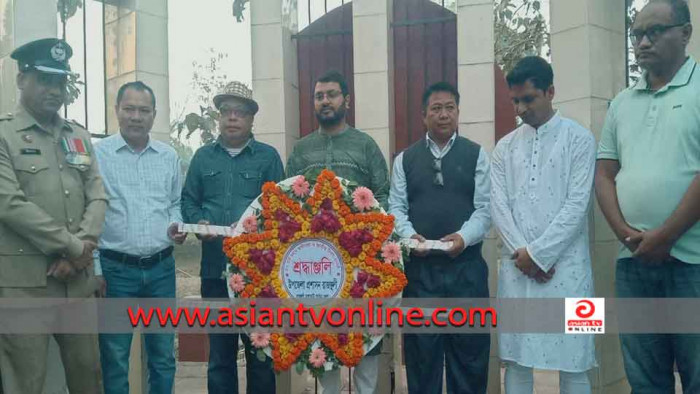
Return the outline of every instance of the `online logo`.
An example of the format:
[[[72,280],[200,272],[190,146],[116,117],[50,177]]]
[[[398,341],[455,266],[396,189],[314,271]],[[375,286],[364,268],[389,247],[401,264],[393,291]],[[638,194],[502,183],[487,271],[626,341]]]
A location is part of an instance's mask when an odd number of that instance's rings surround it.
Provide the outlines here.
[[[604,334],[605,308],[605,302],[604,298],[565,298],[565,325],[564,329],[566,334]]]

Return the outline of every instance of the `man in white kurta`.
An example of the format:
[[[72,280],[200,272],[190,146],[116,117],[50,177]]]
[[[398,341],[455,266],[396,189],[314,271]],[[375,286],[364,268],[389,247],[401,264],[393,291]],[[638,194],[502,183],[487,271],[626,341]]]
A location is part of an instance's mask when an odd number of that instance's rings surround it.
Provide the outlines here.
[[[591,297],[593,293],[587,219],[593,180],[596,148],[595,138],[590,131],[552,109],[552,99],[554,95],[553,74],[550,64],[538,57],[527,57],[520,61],[507,78],[513,103],[523,124],[498,142],[492,156],[491,179],[492,219],[503,241],[499,266],[498,298],[544,298]],[[595,366],[594,343],[592,335],[544,334],[503,334],[499,335],[500,356],[506,363],[505,393],[532,393],[532,368],[560,371],[561,393],[590,393],[590,386],[585,371]]]

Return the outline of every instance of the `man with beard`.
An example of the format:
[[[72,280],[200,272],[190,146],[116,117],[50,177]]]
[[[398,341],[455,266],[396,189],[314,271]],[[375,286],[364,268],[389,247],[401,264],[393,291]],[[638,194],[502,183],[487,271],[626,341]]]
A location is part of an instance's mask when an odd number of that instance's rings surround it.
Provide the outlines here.
[[[680,0],[653,0],[637,14],[630,33],[637,61],[644,71],[637,83],[620,93],[611,103],[603,129],[598,150],[595,187],[600,208],[621,245],[616,267],[616,291],[619,298],[700,298],[700,134],[700,65],[685,52],[693,31],[687,2]],[[621,334],[622,354],[629,383],[634,393],[668,393],[674,391],[674,360],[677,367],[685,393],[700,393],[700,337],[695,334]]]
[[[20,102],[16,112],[0,118],[0,298],[6,301],[13,298],[78,298],[91,297],[97,287],[92,268],[93,252],[102,228],[107,200],[91,144],[90,133],[78,124],[64,120],[57,113],[66,101],[68,76],[71,72],[68,62],[72,54],[72,48],[63,40],[48,38],[28,43],[16,49],[10,56],[18,62],[17,84],[20,91]],[[43,392],[47,368],[48,334],[3,333],[0,337],[0,368],[4,393],[39,394]],[[75,394],[92,394],[101,392],[98,343],[96,334],[52,334],[60,349],[69,391]],[[65,322],[66,318],[47,311],[44,317],[50,321]]]
[[[310,171],[319,171],[325,168],[332,170],[337,176],[353,181],[372,190],[378,202],[386,209],[389,190],[389,181],[387,165],[381,150],[371,137],[346,123],[346,113],[350,105],[350,97],[346,81],[342,75],[334,71],[329,71],[316,81],[314,92],[314,103],[315,115],[320,125],[319,129],[299,140],[287,162],[286,173],[287,177],[306,174]]]
[[[329,71],[316,81],[314,92],[314,104],[315,112],[320,128],[298,141],[287,162],[286,177],[316,173],[325,168],[332,170],[337,176],[347,179],[370,189],[384,210],[388,208],[389,181],[387,164],[379,147],[370,136],[346,124],[346,112],[349,108],[350,98],[346,81],[339,72]],[[378,366],[381,342],[363,358],[354,371],[355,388],[359,394],[370,394],[376,391]],[[325,394],[340,393],[340,370],[326,371],[320,380]]]
[[[214,143],[203,146],[195,154],[190,164],[182,193],[182,217],[185,222],[229,226],[236,222],[255,198],[261,193],[262,185],[266,182],[279,182],[283,174],[283,165],[277,152],[272,146],[256,141],[252,133],[254,117],[258,110],[258,105],[252,98],[252,91],[239,82],[231,82],[224,90],[213,98],[214,104],[220,113],[219,126],[220,137]],[[208,394],[225,394],[238,393],[237,358],[239,334],[215,334],[209,334],[210,348],[208,370]],[[223,251],[223,238],[216,236],[201,236],[202,244],[201,277],[201,298],[220,299],[229,298],[226,281],[222,276],[228,260]],[[247,388],[249,394],[275,394],[275,378],[270,357],[261,362],[253,352],[249,338],[241,334],[241,339],[245,345]]]

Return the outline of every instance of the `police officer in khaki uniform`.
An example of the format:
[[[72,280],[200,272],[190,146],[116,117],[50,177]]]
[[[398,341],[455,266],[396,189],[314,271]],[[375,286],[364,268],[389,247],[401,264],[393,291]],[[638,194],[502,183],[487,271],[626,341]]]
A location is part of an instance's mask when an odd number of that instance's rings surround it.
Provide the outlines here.
[[[91,297],[96,289],[92,265],[92,254],[101,231],[107,203],[88,131],[78,124],[64,120],[57,113],[65,102],[67,78],[70,73],[68,61],[72,54],[70,46],[62,40],[51,38],[31,42],[16,49],[11,55],[19,64],[17,83],[20,90],[20,104],[15,113],[0,117],[0,298],[78,298]],[[0,335],[0,371],[5,394],[41,394],[46,374],[46,358],[49,340],[49,334],[4,333]],[[53,334],[60,348],[70,394],[93,394],[101,392],[97,334]]]

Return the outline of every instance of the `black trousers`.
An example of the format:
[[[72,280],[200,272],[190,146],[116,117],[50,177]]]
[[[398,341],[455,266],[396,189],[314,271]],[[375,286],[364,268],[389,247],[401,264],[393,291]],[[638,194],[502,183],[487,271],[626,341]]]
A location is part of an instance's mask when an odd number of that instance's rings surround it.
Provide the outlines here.
[[[409,394],[442,394],[443,366],[446,370],[447,392],[451,394],[481,394],[486,393],[488,377],[488,367],[490,347],[490,334],[404,334],[403,338]],[[406,264],[405,270],[408,280],[408,284],[403,294],[403,298],[488,298],[488,268],[480,253],[480,248],[477,253],[466,252],[454,259],[439,254],[431,255],[422,258],[413,256]]]
[[[239,394],[237,360],[239,334],[209,334],[209,351],[208,378],[207,385],[209,394]],[[242,334],[240,339],[244,342],[246,362],[246,394],[275,394],[275,376],[272,361],[269,357],[263,363],[258,359],[248,336]],[[229,298],[225,279],[207,279],[203,278],[201,282],[201,290],[202,298]]]

